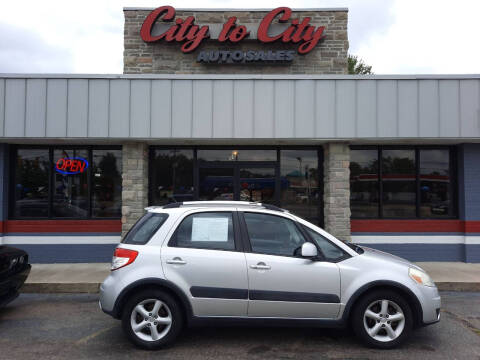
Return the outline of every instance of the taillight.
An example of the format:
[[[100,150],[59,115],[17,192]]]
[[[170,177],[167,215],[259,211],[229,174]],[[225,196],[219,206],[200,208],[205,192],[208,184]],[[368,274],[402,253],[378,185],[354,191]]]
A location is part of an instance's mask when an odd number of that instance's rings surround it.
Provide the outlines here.
[[[123,248],[116,248],[112,259],[111,269],[112,271],[128,265],[134,262],[138,254],[139,253],[137,251]]]

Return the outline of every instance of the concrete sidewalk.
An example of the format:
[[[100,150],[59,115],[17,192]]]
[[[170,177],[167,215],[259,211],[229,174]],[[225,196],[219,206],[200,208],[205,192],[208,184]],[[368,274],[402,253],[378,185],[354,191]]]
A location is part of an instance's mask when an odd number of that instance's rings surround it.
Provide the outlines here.
[[[81,264],[33,264],[31,272],[21,292],[30,293],[94,293],[98,292],[99,286],[108,275],[110,271],[110,263],[83,263]],[[435,282],[440,290],[451,291],[480,291],[480,264],[476,264],[453,262],[422,262],[417,264],[428,272]]]

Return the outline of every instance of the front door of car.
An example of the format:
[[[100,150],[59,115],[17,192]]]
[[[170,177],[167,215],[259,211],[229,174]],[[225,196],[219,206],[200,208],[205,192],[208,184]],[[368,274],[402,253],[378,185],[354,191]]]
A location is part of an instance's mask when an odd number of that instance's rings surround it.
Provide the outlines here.
[[[297,224],[288,217],[256,212],[243,212],[244,226],[243,236],[248,238],[248,243],[251,247],[250,252],[246,252],[249,283],[249,297],[248,316],[253,317],[318,318],[329,319],[337,317],[340,306],[340,275],[338,266],[334,263],[303,258],[299,256],[301,245],[307,240]]]
[[[248,283],[245,256],[241,249],[240,234],[237,223],[235,211],[213,211],[211,212],[197,212],[191,213],[183,218],[166,245],[162,247],[161,256],[163,269],[167,280],[171,281],[178,286],[189,296],[195,316],[247,316]]]

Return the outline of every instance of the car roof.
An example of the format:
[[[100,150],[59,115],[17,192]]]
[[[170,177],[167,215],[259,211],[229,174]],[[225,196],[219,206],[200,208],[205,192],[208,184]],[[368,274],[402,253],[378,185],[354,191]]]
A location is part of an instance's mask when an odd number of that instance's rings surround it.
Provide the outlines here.
[[[224,208],[238,208],[254,210],[260,210],[258,209],[276,211],[286,213],[289,211],[270,204],[261,203],[257,202],[235,201],[190,201],[188,202],[177,202],[168,204],[161,206],[153,206],[145,208],[145,210],[158,212],[173,209],[185,208],[206,209],[214,207],[215,208],[219,207]]]

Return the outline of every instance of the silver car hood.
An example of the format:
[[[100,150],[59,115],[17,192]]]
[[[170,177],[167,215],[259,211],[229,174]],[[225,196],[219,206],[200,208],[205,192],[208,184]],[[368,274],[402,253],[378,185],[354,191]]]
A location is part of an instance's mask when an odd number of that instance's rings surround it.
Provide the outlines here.
[[[422,270],[420,267],[414,264],[407,260],[397,256],[375,249],[362,246],[360,247],[365,251],[364,255],[377,259],[386,261],[393,262],[416,268]]]

